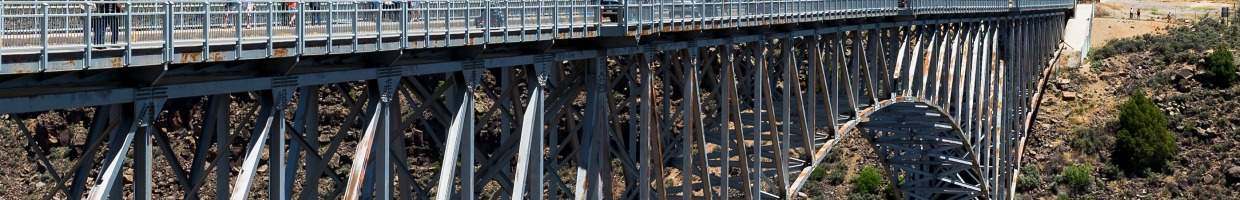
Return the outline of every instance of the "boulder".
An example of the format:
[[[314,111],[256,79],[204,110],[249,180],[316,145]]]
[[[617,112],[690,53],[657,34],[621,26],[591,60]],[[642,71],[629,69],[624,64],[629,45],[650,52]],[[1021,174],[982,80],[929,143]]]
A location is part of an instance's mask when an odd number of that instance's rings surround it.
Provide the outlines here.
[[[1072,83],[1072,82],[1070,79],[1066,78],[1057,78],[1055,82],[1058,87],[1066,87]]]
[[[1062,99],[1066,101],[1072,101],[1078,98],[1079,97],[1077,93],[1075,92],[1063,92],[1062,95]]]
[[[1226,179],[1228,183],[1229,184],[1233,184],[1239,182],[1240,182],[1240,166],[1232,166],[1226,170]]]

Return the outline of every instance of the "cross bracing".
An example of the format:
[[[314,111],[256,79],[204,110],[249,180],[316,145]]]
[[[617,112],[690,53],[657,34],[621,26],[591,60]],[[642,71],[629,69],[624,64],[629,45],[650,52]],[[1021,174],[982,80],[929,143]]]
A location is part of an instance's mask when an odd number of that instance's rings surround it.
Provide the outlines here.
[[[264,198],[535,199],[664,199],[795,198],[811,172],[846,134],[860,133],[875,146],[906,197],[916,199],[1011,198],[1021,142],[1037,86],[1057,46],[1065,15],[1054,9],[1000,9],[955,16],[947,9],[923,9],[925,16],[890,17],[908,14],[901,4],[891,11],[859,12],[852,18],[798,18],[792,15],[748,19],[764,24],[711,27],[704,21],[655,21],[628,29],[642,34],[592,35],[546,43],[540,41],[467,44],[450,48],[381,48],[368,52],[241,59],[184,63],[166,60],[160,65],[78,71],[39,70],[6,75],[0,113],[25,113],[84,107],[95,107],[84,158],[58,178],[53,196],[102,199],[131,194],[142,200],[162,193],[153,190],[151,169],[170,168],[185,198],[199,198],[210,187],[214,198],[256,198],[254,187],[266,188]],[[193,156],[152,156],[169,153],[172,142],[155,121],[167,116],[168,105],[189,100],[203,107],[202,129],[192,130],[196,139]],[[329,122],[348,129],[325,133],[319,98],[337,93],[361,94],[344,97],[345,117]],[[258,104],[248,130],[228,126],[232,97],[249,93]],[[408,148],[433,148],[437,167],[430,171],[413,168]],[[663,28],[651,34],[647,28],[702,23],[692,29]],[[124,171],[134,171],[132,184],[117,180]],[[424,147],[414,147],[413,138],[425,138]],[[111,59],[137,59],[128,53]],[[242,145],[238,153],[227,148]]]

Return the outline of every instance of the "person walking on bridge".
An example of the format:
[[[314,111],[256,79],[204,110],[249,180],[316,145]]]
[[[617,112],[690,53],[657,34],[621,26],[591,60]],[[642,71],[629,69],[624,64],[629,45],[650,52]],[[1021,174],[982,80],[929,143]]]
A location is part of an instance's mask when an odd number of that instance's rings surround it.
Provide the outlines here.
[[[287,13],[285,14],[286,24],[288,26],[296,26],[298,18],[297,19],[299,6],[297,2],[285,2],[284,4],[283,2],[284,9]]]
[[[307,13],[311,25],[323,25],[324,20],[323,19],[324,6],[325,2],[320,2],[314,1],[316,2],[309,2],[305,4],[308,6],[306,13]]]
[[[125,5],[118,3],[114,0],[102,2],[95,5],[95,12],[97,17],[91,18],[92,28],[92,43],[96,45],[104,45],[103,41],[108,30],[110,28],[111,36],[111,43],[114,44],[118,42],[119,38],[120,19],[119,15],[122,11]],[[105,48],[102,46],[96,46],[95,48],[100,49]]]

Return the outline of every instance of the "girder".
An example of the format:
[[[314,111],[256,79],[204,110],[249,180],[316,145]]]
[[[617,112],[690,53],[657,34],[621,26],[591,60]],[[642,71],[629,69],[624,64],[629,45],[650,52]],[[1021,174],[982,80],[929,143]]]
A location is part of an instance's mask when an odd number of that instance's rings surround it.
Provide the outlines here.
[[[0,95],[0,112],[29,112],[96,105],[82,159],[63,176],[53,169],[59,193],[93,199],[120,198],[122,188],[131,187],[138,200],[163,195],[150,172],[156,167],[171,167],[178,186],[188,200],[202,197],[251,199],[256,188],[266,188],[268,198],[418,199],[732,199],[797,199],[810,174],[848,134],[860,133],[875,149],[890,177],[910,199],[1011,199],[1022,140],[1036,101],[1034,91],[1056,49],[1065,16],[1057,12],[1015,12],[987,17],[899,21],[820,27],[791,27],[763,32],[682,36],[703,38],[646,38],[632,46],[541,50],[512,55],[420,62],[400,60],[356,68],[291,73],[269,76],[21,95]],[[162,131],[162,112],[187,108],[165,106],[166,101],[203,98],[201,129]],[[186,163],[172,151],[168,131],[196,133],[193,156]],[[257,104],[252,122],[233,122],[230,112],[243,104]],[[155,166],[153,147],[160,148],[169,166]],[[403,34],[398,47],[375,46],[377,50],[419,45]],[[120,181],[125,170],[133,170],[133,184]],[[637,29],[678,27],[661,23]],[[203,194],[203,187],[214,187],[214,194]],[[400,19],[409,19],[412,13],[400,12]],[[249,134],[232,134],[250,126]],[[325,109],[331,104],[345,109]]]

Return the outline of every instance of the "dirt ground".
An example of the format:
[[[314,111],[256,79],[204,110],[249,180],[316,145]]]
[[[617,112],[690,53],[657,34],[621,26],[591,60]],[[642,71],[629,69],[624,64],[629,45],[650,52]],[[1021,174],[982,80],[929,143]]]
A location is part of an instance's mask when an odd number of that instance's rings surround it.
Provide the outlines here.
[[[1125,38],[1138,36],[1146,34],[1155,34],[1162,33],[1171,23],[1156,21],[1132,20],[1127,19],[1105,18],[1095,18],[1093,22],[1092,32],[1094,33],[1090,39],[1091,47],[1100,47],[1105,46],[1108,41],[1115,39]]]
[[[1230,6],[1234,4],[1234,0],[1212,0],[1206,1],[1184,0],[1103,0],[1099,7],[1098,17],[1107,18],[1130,18],[1142,20],[1187,22],[1195,18],[1209,16],[1217,17],[1220,13],[1222,7]],[[1139,17],[1136,14],[1137,10],[1141,12]],[[1129,12],[1133,12],[1133,16],[1129,17]]]
[[[1240,187],[1229,170],[1240,165],[1234,158],[1236,141],[1233,137],[1221,133],[1234,132],[1234,126],[1228,126],[1227,122],[1236,120],[1234,99],[1228,100],[1240,88],[1220,89],[1204,89],[1192,79],[1196,67],[1183,63],[1152,63],[1148,52],[1122,55],[1083,65],[1074,64],[1061,67],[1050,81],[1029,140],[1025,147],[1025,164],[1038,170],[1039,185],[1020,193],[1019,199],[1132,199],[1236,199]],[[1108,164],[1109,144],[1114,142],[1111,132],[1114,128],[1116,108],[1131,91],[1142,87],[1167,115],[1172,124],[1170,128],[1179,135],[1179,157],[1169,173],[1153,175],[1149,177],[1126,177],[1116,174],[1117,168]],[[1164,34],[1169,27],[1184,25],[1188,21],[1207,16],[1218,17],[1217,8],[1231,3],[1184,1],[1116,1],[1101,3],[1092,28],[1091,46],[1095,49],[1104,47],[1108,41],[1150,34]],[[1083,193],[1071,193],[1059,180],[1059,174],[1064,166],[1087,163],[1095,168],[1093,188]],[[1141,19],[1128,19],[1128,8],[1142,9],[1143,14]],[[1228,113],[1199,122],[1195,115],[1210,115],[1214,113]],[[1166,20],[1165,16],[1178,16],[1172,20]]]
[[[1180,0],[1105,0],[1096,5],[1096,12],[1090,40],[1092,47],[1103,47],[1108,40],[1138,36],[1145,34],[1155,34],[1162,33],[1168,26],[1186,24],[1202,17],[1219,17],[1222,7],[1234,7],[1234,1],[1230,0],[1200,1]],[[1139,17],[1135,15],[1138,10],[1142,13]]]

